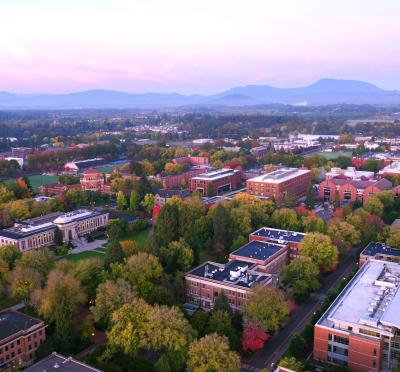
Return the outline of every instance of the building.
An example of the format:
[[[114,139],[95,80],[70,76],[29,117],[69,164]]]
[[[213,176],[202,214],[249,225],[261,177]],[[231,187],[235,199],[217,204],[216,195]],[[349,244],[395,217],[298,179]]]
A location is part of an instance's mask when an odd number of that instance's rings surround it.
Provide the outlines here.
[[[104,372],[96,368],[90,366],[71,357],[66,357],[54,352],[48,356],[27,368],[24,372],[49,372],[53,371],[62,372]]]
[[[190,192],[188,190],[166,189],[161,189],[157,191],[155,195],[154,204],[161,206],[165,205],[167,201],[174,197],[177,197],[182,199],[186,198],[190,196]]]
[[[201,166],[194,166],[189,169],[181,173],[172,175],[162,175],[158,174],[158,175],[154,177],[154,180],[162,184],[164,188],[175,188],[182,187],[183,184],[187,184],[191,178],[201,174],[205,172],[205,167]]]
[[[246,189],[249,194],[261,197],[269,197],[280,198],[290,194],[299,198],[305,196],[308,188],[311,184],[311,171],[306,169],[288,168],[283,168],[246,180]]]
[[[111,193],[111,185],[105,182],[104,177],[98,170],[93,168],[90,168],[83,171],[83,176],[80,180],[80,185],[82,190],[103,193]]]
[[[370,242],[364,249],[360,254],[359,261],[359,265],[361,266],[367,261],[371,259],[376,259],[384,261],[400,262],[400,249],[392,248],[381,242]]]
[[[264,227],[257,230],[249,235],[249,241],[269,242],[283,245],[287,246],[289,257],[289,259],[295,259],[300,257],[299,252],[299,248],[302,241],[306,235],[305,233],[298,232],[286,230]]]
[[[363,203],[369,196],[383,191],[392,189],[392,184],[389,180],[382,178],[379,180],[362,180],[356,181],[339,178],[331,178],[333,179],[328,179],[320,183],[319,188],[319,197],[325,201],[334,201],[338,194],[339,201],[355,202],[357,200]]]
[[[400,176],[400,161],[394,161],[394,162],[388,165],[379,171],[378,174],[384,177],[385,175],[396,176]]]
[[[358,180],[373,179],[376,173],[372,172],[355,170],[357,169],[354,167],[347,167],[347,169],[343,169],[335,167],[332,167],[330,171],[325,174],[325,178],[328,180],[334,178],[339,177],[352,180]]]
[[[202,195],[207,196],[211,196],[236,189],[240,185],[242,181],[242,171],[237,169],[224,168],[204,173],[203,173],[191,178],[189,181],[189,187],[190,191],[199,191]]]
[[[270,147],[266,146],[258,146],[251,149],[250,148],[250,153],[258,160],[262,158],[263,156],[267,154],[270,149]]]
[[[344,289],[315,325],[314,332],[314,358],[317,360],[347,367],[349,371],[363,372],[378,371],[389,371],[394,367],[400,367],[400,264],[371,259],[363,265]]]
[[[67,171],[75,174],[82,173],[83,170],[97,166],[104,165],[106,162],[104,158],[92,158],[94,159],[89,159],[69,162],[64,165],[64,169]]]
[[[41,195],[48,196],[60,196],[65,194],[67,190],[76,189],[81,189],[81,185],[79,183],[75,184],[66,185],[66,184],[57,183],[53,183],[51,184],[43,184],[39,187],[39,191]]]
[[[22,251],[24,251],[54,244],[54,233],[56,226],[61,230],[63,241],[67,243],[107,225],[109,216],[107,212],[102,212],[85,209],[79,209],[72,212],[65,213],[57,212],[34,218],[16,222],[13,227],[0,230],[0,246],[5,245],[16,245]]]
[[[33,152],[33,149],[28,147],[12,147],[11,150],[11,157],[13,157],[25,159]]]
[[[13,310],[5,310],[0,312],[0,370],[6,369],[12,365],[16,364],[22,366],[29,365],[31,361],[35,358],[37,349],[46,339],[46,335],[45,331],[46,325],[43,321]]]

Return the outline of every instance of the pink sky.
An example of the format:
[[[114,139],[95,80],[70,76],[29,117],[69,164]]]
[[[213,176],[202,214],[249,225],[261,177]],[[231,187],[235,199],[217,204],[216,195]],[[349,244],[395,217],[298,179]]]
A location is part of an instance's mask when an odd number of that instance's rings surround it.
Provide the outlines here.
[[[0,7],[0,91],[21,92],[67,92],[98,88],[137,92],[150,91],[192,93],[214,93],[237,85],[254,84],[268,84],[278,86],[294,86],[305,85],[324,77],[355,79],[371,82],[388,89],[400,89],[400,0],[341,0],[331,1],[309,0],[281,0],[277,1],[259,0],[141,0],[2,0]]]

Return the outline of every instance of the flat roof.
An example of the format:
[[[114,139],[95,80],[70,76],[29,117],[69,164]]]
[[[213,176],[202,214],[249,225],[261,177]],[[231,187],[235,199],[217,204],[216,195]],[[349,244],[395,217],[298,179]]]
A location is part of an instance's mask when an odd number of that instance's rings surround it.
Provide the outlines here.
[[[227,177],[232,175],[239,172],[237,171],[239,170],[231,169],[219,169],[217,170],[212,171],[205,173],[203,173],[191,178],[191,179],[198,180],[202,180],[211,181]]]
[[[276,244],[268,242],[251,241],[230,254],[232,255],[261,260],[265,260],[273,255],[285,247],[284,245]]]
[[[353,323],[359,326],[364,326],[383,331],[391,331],[384,326],[394,326],[400,329],[400,264],[372,259],[366,262],[359,270],[331,306],[325,313],[318,322],[319,324],[340,329],[341,322]]]
[[[304,238],[307,235],[304,233],[293,231],[278,229],[266,227],[263,227],[250,234],[250,236],[259,236],[264,238],[267,240],[276,241],[280,244],[282,243],[289,242],[300,243]]]
[[[0,341],[8,337],[21,331],[27,330],[33,326],[40,324],[43,321],[32,317],[16,311],[10,310],[0,311]]]
[[[26,369],[24,370],[27,372],[47,372],[52,371],[77,372],[84,372],[89,371],[102,372],[101,370],[97,369],[86,364],[76,360],[71,357],[66,357],[61,355],[54,352],[50,355],[39,361]]]
[[[363,255],[375,257],[378,254],[383,254],[398,257],[400,257],[400,249],[398,249],[390,247],[384,243],[380,242],[370,242],[364,249],[361,253]]]
[[[307,174],[312,171],[306,169],[290,168],[281,168],[279,169],[250,179],[247,181],[254,182],[260,182],[273,183],[278,184],[290,180],[299,176]]]
[[[271,275],[257,272],[250,270],[256,265],[248,262],[237,260],[232,260],[225,264],[220,264],[212,262],[206,262],[188,272],[187,275],[192,275],[200,278],[212,280],[220,282],[221,284],[232,285],[246,288],[250,288],[253,284],[261,282],[271,277]]]

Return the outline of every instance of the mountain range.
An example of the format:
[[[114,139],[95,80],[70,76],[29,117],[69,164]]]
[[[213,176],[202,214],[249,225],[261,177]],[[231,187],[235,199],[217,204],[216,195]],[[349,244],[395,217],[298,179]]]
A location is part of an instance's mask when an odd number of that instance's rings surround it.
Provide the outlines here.
[[[295,88],[279,88],[266,85],[250,85],[232,88],[226,91],[212,95],[184,95],[176,93],[130,93],[108,90],[91,90],[66,94],[16,94],[5,92],[0,92],[0,109],[6,110],[21,109],[125,109],[132,108],[145,109],[186,107],[190,106],[215,107],[247,107],[272,104],[301,105],[317,106],[335,104],[361,104],[384,105],[395,105],[400,104],[400,91],[391,91],[382,89],[372,84],[360,81],[332,79],[322,79],[308,86]]]

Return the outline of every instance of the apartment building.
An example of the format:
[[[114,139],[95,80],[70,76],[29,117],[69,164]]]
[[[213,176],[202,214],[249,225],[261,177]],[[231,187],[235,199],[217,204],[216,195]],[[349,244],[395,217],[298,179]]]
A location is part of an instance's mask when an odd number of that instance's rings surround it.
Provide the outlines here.
[[[235,189],[241,184],[242,180],[242,171],[238,169],[223,168],[205,173],[203,173],[191,178],[189,181],[189,191],[198,191],[204,196],[213,196],[213,194],[218,194]]]
[[[340,177],[345,179],[354,180],[360,180],[373,179],[375,175],[375,173],[373,172],[356,170],[356,168],[354,167],[347,167],[347,169],[343,169],[335,167],[332,167],[329,172],[325,173],[325,178],[328,180],[333,178]]]
[[[63,241],[66,243],[92,232],[99,228],[107,225],[109,213],[105,212],[94,211],[86,209],[79,209],[74,211],[66,213],[57,212],[34,218],[16,222],[13,227],[0,230],[0,246],[5,245],[16,245],[22,251],[24,251],[54,244],[54,231],[57,226],[62,232]]]
[[[5,310],[0,312],[0,370],[6,370],[15,364],[23,367],[30,364],[35,357],[37,349],[46,340],[45,325],[44,321],[32,317],[16,311],[10,310]]]
[[[266,242],[251,241],[246,245],[231,253],[229,257],[229,261],[225,264],[221,264],[213,262],[206,262],[188,272],[185,277],[186,283],[186,293],[187,301],[206,310],[212,310],[215,299],[220,292],[224,292],[233,310],[240,311],[242,307],[249,297],[253,286],[257,284],[265,286],[274,285],[277,281],[276,275],[287,262],[287,247],[283,245]]]
[[[389,261],[400,262],[400,249],[390,247],[384,243],[380,242],[370,242],[364,249],[360,254],[359,261],[359,265],[361,266],[367,261],[372,259],[376,259],[384,261]]]
[[[248,194],[263,197],[280,198],[290,194],[299,198],[305,196],[308,188],[311,184],[311,171],[307,169],[287,168],[280,168],[280,169],[246,180],[246,190]]]
[[[379,371],[390,371],[392,367],[400,367],[400,264],[372,259],[365,263],[315,325],[314,332],[314,359],[342,366],[350,371],[362,372]]]
[[[249,235],[249,241],[269,242],[277,244],[282,244],[287,246],[288,251],[289,259],[296,259],[300,257],[299,250],[300,244],[306,235],[305,233],[293,231],[264,227],[257,230]]]

